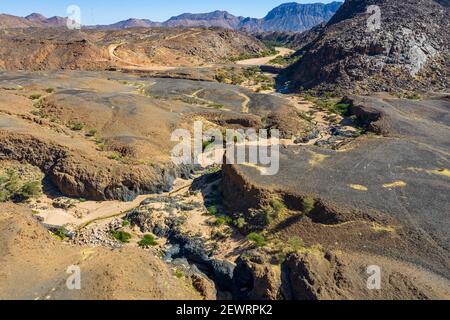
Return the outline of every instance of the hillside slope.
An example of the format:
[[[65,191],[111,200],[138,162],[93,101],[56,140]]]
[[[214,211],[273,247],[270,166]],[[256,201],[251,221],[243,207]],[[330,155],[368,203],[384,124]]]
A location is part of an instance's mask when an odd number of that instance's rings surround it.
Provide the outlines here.
[[[315,89],[322,91],[346,90],[358,93],[381,91],[391,91],[431,89],[441,90],[450,86],[449,60],[450,50],[450,24],[448,18],[450,10],[445,1],[425,0],[407,0],[400,2],[392,0],[347,0],[321,33],[317,36],[301,50],[304,57],[289,69],[286,75],[293,82],[293,89]],[[369,32],[367,24],[372,15],[366,12],[369,5],[378,5],[381,10],[381,27],[373,32]]]

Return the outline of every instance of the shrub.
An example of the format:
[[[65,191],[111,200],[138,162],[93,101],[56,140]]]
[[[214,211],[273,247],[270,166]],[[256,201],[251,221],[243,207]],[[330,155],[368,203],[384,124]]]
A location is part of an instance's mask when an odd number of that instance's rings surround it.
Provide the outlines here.
[[[71,121],[68,126],[71,130],[76,131],[80,131],[84,129],[85,125],[84,123],[77,121]]]
[[[257,233],[253,232],[254,233],[250,233],[247,237],[248,240],[252,242],[258,247],[263,247],[267,245],[267,241],[264,236],[261,235]]]
[[[132,238],[131,234],[128,233],[123,231],[111,231],[111,233],[112,237],[119,241],[119,242],[124,243],[129,243],[130,239]]]
[[[216,215],[218,212],[218,210],[216,206],[212,205],[213,206],[208,207],[208,209],[207,209],[209,214],[212,215]]]
[[[271,203],[272,208],[273,208],[275,213],[277,216],[284,213],[287,209],[284,203],[279,199],[273,199]]]
[[[54,92],[56,90],[53,88],[48,88],[47,87],[46,92],[50,94]]]
[[[40,94],[33,94],[29,96],[29,99],[34,100],[38,100],[43,96]]]
[[[237,219],[236,219],[234,223],[237,228],[239,229],[243,229],[246,225],[246,223],[245,218],[241,217]]]
[[[422,98],[420,94],[416,92],[411,92],[406,95],[406,98],[412,100],[421,100]]]
[[[179,279],[183,278],[185,276],[183,271],[178,269],[176,269],[175,272],[175,276]]]
[[[210,108],[219,109],[223,109],[224,107],[224,105],[216,103],[212,104],[209,105]]]
[[[86,134],[87,137],[94,137],[97,133],[98,132],[97,129],[93,128],[89,130]]]
[[[147,248],[149,247],[158,245],[158,243],[156,241],[154,236],[149,234],[145,235],[144,235],[143,239],[138,243],[140,247]]]
[[[311,197],[307,197],[302,200],[303,213],[308,214],[314,209],[315,205],[315,199]]]
[[[29,181],[24,184],[18,193],[19,197],[25,200],[32,198],[39,197],[42,193],[42,185],[40,181]]]
[[[22,181],[18,174],[16,170],[12,169],[8,169],[5,174],[0,176],[0,202],[5,202],[11,200],[16,201],[20,201],[27,200],[31,198],[38,197],[42,194],[42,184],[40,180],[36,180]]]
[[[350,113],[350,106],[352,105],[345,103],[338,103],[333,106],[332,111],[343,116],[348,116]]]
[[[122,222],[122,226],[125,227],[132,225],[131,224],[131,223],[128,219],[124,219]]]
[[[113,160],[114,160],[118,161],[122,159],[122,155],[120,153],[116,152],[112,152],[108,155],[108,159]]]
[[[57,231],[52,232],[54,236],[55,236],[59,239],[62,240],[66,239],[66,235],[65,231],[66,232],[64,228],[62,227],[56,230]]]
[[[298,237],[292,237],[288,242],[288,243],[292,250],[296,252],[304,248],[304,243],[302,239]]]
[[[221,226],[226,224],[230,224],[232,223],[232,219],[228,216],[227,216],[221,215],[223,216],[218,216],[215,221],[215,225],[217,226]]]

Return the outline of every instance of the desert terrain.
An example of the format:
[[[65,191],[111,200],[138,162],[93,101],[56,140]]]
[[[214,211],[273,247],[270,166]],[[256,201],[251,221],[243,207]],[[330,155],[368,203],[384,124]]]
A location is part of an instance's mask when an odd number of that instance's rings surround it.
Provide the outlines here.
[[[0,29],[0,299],[52,300],[77,299],[100,300],[120,299],[185,300],[403,300],[450,299],[449,213],[450,209],[450,93],[445,69],[428,83],[429,71],[446,63],[436,55],[413,77],[396,69],[398,78],[393,79],[393,69],[362,79],[354,71],[359,61],[373,62],[373,53],[362,49],[344,58],[331,49],[345,44],[330,41],[330,35],[338,31],[349,37],[347,17],[355,15],[355,24],[362,21],[354,1],[347,1],[328,25],[301,37],[283,37],[283,41],[308,42],[301,50],[292,50],[297,45],[272,45],[244,32],[214,27],[88,28],[74,31],[37,25]],[[176,143],[170,137],[177,128],[193,132],[195,121],[201,121],[206,129],[279,130],[280,168],[276,175],[264,175],[267,166],[261,163],[219,164],[206,166],[174,163],[170,155]],[[66,284],[70,265],[82,270],[81,290],[69,290]],[[382,271],[380,289],[373,290],[367,286],[369,266],[378,266]],[[391,59],[392,68],[409,66],[409,61]],[[344,60],[349,74],[325,67],[341,65]],[[431,0],[439,11],[449,7]],[[368,72],[367,65],[361,64],[358,72]],[[439,43],[443,54],[448,53],[446,44]],[[202,146],[207,151],[212,140]],[[421,4],[429,0],[410,0]],[[310,60],[312,69],[304,67]],[[393,1],[387,1],[391,11]]]

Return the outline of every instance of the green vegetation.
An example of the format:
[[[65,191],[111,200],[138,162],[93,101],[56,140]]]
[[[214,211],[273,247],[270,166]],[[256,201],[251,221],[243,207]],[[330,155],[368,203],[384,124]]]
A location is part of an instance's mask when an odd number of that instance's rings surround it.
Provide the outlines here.
[[[303,213],[308,214],[314,209],[315,205],[316,202],[314,198],[310,197],[305,197],[302,201],[302,207]]]
[[[124,231],[111,231],[111,233],[112,237],[116,239],[118,241],[122,243],[129,243],[130,239],[132,238],[131,234],[128,233]]]
[[[422,98],[422,97],[419,93],[415,92],[401,92],[394,95],[401,99],[417,100],[421,100]]]
[[[277,216],[284,213],[287,209],[284,203],[279,199],[276,198],[272,200],[271,205],[275,212]]]
[[[273,221],[277,219],[288,211],[288,210],[284,203],[280,199],[276,198],[274,198],[270,203],[270,205],[263,206],[261,210],[262,213],[264,217],[266,225],[269,225],[273,223]]]
[[[213,103],[215,104],[209,104],[208,107],[210,108],[219,109],[223,109],[224,107],[224,105],[217,103]]]
[[[132,225],[131,224],[131,223],[128,219],[124,219],[122,222],[122,226],[125,227]]]
[[[419,93],[415,92],[411,92],[413,93],[408,93],[406,96],[407,99],[414,100],[421,100],[422,98],[422,97]]]
[[[350,109],[351,105],[347,103],[336,103],[331,109],[334,113],[339,114],[342,116],[350,116]]]
[[[101,137],[97,137],[95,140],[95,143],[100,151],[104,151],[106,149],[105,140],[105,139]]]
[[[46,92],[50,94],[53,93],[54,93],[55,89],[53,88],[48,88],[47,87]]]
[[[97,132],[98,132],[97,129],[93,128],[89,130],[85,135],[88,137],[92,137],[96,136]]]
[[[281,41],[273,40],[261,40],[268,48],[274,50],[276,46],[277,47],[285,47],[286,45],[286,43]]]
[[[41,99],[42,95],[40,94],[33,94],[29,96],[29,99],[33,100],[37,100]]]
[[[278,54],[278,51],[274,48],[270,48],[267,50],[265,50],[259,53],[250,54],[248,53],[241,54],[237,56],[230,58],[231,63],[232,62],[235,62],[243,60],[266,57]]]
[[[63,240],[67,238],[65,229],[62,227],[58,229],[51,233],[54,235],[55,239],[56,238],[60,240]]]
[[[234,221],[234,225],[239,229],[243,229],[246,225],[247,224],[244,217],[240,217]]]
[[[267,245],[267,241],[265,237],[258,233],[254,232],[252,233],[250,233],[247,237],[248,240],[252,242],[258,247],[263,247]]]
[[[146,234],[138,244],[139,244],[140,247],[147,248],[158,245],[157,241],[156,241],[154,236],[150,234]]]
[[[14,169],[7,169],[6,172],[0,175],[0,202],[13,201],[24,201],[33,198],[39,197],[42,193],[42,185],[41,178],[35,178],[31,180],[25,181],[19,176],[18,172]]]
[[[275,83],[274,79],[261,72],[261,68],[254,66],[246,68],[224,68],[219,70],[215,77],[218,82],[236,85],[241,85],[244,83],[251,86],[263,86],[258,90],[270,90],[274,87]]]
[[[293,55],[283,56],[279,56],[269,61],[269,64],[276,65],[280,65],[285,67],[295,63],[301,59],[303,57],[300,55],[291,54]]]
[[[207,210],[210,215],[214,215],[214,216],[218,214],[218,210],[216,206],[214,205],[213,205],[209,207],[208,208]]]
[[[123,156],[118,152],[112,151],[114,152],[112,152],[108,155],[108,159],[118,161],[122,160]]]
[[[68,124],[68,128],[69,128],[74,131],[80,131],[84,129],[85,125],[83,122],[77,121],[70,121]]]
[[[221,215],[217,217],[214,223],[217,226],[222,226],[226,224],[231,225],[233,222],[231,218],[231,217],[223,215]]]
[[[304,248],[305,247],[304,243],[302,239],[298,237],[294,237],[288,240],[288,244],[290,248],[292,251],[297,252]]]
[[[176,269],[174,273],[177,278],[180,279],[184,277],[185,275],[183,271],[178,269]]]

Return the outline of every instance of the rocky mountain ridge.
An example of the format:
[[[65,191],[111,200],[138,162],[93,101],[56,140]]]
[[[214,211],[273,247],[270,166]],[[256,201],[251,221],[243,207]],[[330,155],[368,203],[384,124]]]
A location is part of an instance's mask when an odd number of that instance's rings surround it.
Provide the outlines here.
[[[342,2],[334,2],[327,4],[320,3],[302,4],[293,2],[283,4],[270,11],[264,18],[260,19],[248,17],[236,16],[226,11],[215,11],[207,13],[184,13],[180,15],[172,17],[164,22],[157,22],[146,19],[142,19],[132,18],[108,25],[86,26],[86,28],[97,29],[124,29],[140,27],[217,27],[236,30],[244,30],[250,32],[268,32],[273,31],[296,32],[303,32],[321,23],[326,22],[331,18],[342,4]],[[38,13],[34,13],[24,18],[7,15],[0,15],[0,29],[11,28],[44,27],[60,27],[66,24],[67,18],[55,17],[47,18]]]
[[[448,4],[444,1],[426,0],[408,0],[400,2],[389,0],[367,0],[361,1],[347,0],[328,24],[308,41],[298,53],[304,56],[285,73],[292,82],[291,87],[296,90],[303,89],[311,89],[321,91],[348,91],[358,93],[367,93],[381,91],[397,92],[401,91],[442,90],[450,86],[449,62],[450,50],[450,26],[448,18],[450,12]],[[379,6],[381,13],[380,27],[373,30],[369,30],[368,23],[374,16],[366,10],[371,5]]]

